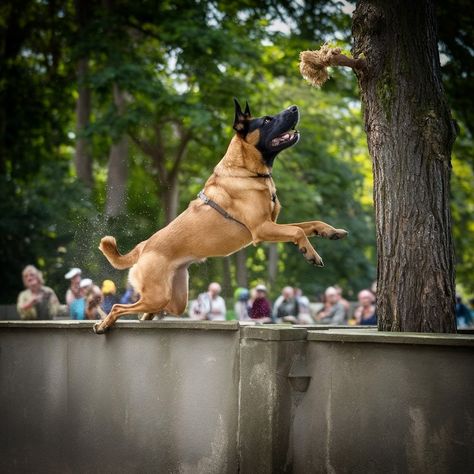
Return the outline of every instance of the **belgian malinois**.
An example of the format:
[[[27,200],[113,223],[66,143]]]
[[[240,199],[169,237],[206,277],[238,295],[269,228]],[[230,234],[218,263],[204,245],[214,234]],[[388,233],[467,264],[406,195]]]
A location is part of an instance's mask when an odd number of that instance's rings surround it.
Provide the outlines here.
[[[114,268],[120,269],[131,268],[129,275],[130,282],[141,295],[135,304],[116,304],[105,319],[95,325],[94,332],[101,334],[111,327],[121,315],[133,313],[144,313],[141,320],[152,319],[155,314],[168,313],[179,315],[184,312],[188,301],[188,268],[190,264],[215,256],[227,256],[252,243],[266,242],[292,242],[297,245],[306,260],[315,266],[323,266],[322,259],[308,240],[308,236],[319,236],[331,239],[342,239],[348,233],[320,221],[285,224],[276,224],[280,208],[271,172],[274,160],[281,151],[296,144],[299,139],[299,133],[295,128],[300,117],[297,106],[291,106],[274,116],[252,117],[247,102],[244,112],[235,98],[235,118],[233,126],[236,132],[224,156],[215,168],[198,197],[189,204],[188,208],[168,225],[138,245],[126,255],[121,255],[118,251],[115,238],[110,236],[103,237],[99,247]]]

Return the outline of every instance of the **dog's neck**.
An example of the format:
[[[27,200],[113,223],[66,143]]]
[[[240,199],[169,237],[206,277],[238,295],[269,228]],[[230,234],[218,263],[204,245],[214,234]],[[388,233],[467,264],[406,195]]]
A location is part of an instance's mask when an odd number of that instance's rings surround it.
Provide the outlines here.
[[[252,145],[246,142],[244,139],[237,135],[235,135],[231,141],[227,150],[224,156],[215,169],[216,172],[228,171],[234,173],[238,172],[240,176],[247,176],[270,175],[273,167],[267,165],[263,160],[259,151]]]

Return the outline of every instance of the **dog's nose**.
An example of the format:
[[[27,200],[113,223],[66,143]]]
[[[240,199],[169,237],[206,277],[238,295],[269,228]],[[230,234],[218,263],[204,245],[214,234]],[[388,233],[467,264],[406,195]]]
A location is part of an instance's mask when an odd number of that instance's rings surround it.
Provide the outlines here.
[[[293,105],[289,107],[288,108],[289,111],[294,113],[298,111],[298,107],[295,105]]]

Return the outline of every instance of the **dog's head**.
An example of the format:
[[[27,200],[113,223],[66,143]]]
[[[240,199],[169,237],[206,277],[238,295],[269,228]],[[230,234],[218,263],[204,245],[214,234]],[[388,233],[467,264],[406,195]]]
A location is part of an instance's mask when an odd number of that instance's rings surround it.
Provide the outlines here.
[[[235,105],[235,117],[233,127],[241,138],[250,145],[255,147],[261,155],[263,160],[266,165],[271,167],[275,158],[279,152],[296,144],[299,139],[299,133],[295,128],[299,119],[299,112],[297,106],[293,105],[274,116],[265,116],[256,118],[252,117],[248,103],[243,112],[237,99],[234,99]]]

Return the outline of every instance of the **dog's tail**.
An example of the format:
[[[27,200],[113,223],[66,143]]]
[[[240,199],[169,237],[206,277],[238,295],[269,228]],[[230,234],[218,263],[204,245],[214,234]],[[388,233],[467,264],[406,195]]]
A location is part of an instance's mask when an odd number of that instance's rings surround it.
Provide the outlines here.
[[[117,269],[125,269],[129,268],[135,264],[140,256],[143,245],[139,244],[131,251],[125,255],[121,255],[118,250],[116,240],[113,236],[104,236],[101,240],[99,248],[108,260],[113,267]]]

